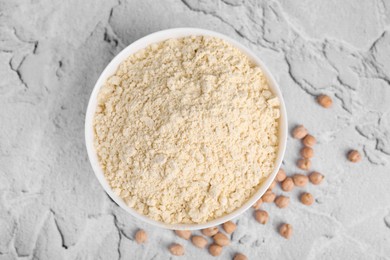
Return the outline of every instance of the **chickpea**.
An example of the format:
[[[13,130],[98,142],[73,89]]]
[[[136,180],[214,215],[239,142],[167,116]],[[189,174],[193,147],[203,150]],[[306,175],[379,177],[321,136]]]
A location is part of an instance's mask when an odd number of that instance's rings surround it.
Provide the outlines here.
[[[209,249],[209,253],[213,256],[219,256],[222,252],[222,247],[216,244],[211,244],[213,245],[210,245]]]
[[[293,177],[294,184],[299,187],[303,187],[306,186],[306,185],[308,181],[308,177],[306,175],[300,174],[295,174]]]
[[[191,231],[187,230],[175,230],[176,235],[184,239],[188,240],[191,236]]]
[[[268,190],[267,190],[262,197],[262,201],[268,203],[270,203],[274,201],[276,196],[272,191]]]
[[[197,236],[192,236],[191,240],[194,245],[199,248],[204,248],[207,244],[208,243],[207,239],[202,236],[195,235]]]
[[[291,225],[285,223],[280,226],[279,231],[280,235],[287,239],[289,239],[291,237],[293,230]]]
[[[269,187],[268,190],[273,190],[274,189],[276,185],[276,181],[273,181]]]
[[[314,156],[314,152],[312,148],[310,147],[303,147],[300,152],[301,156],[306,159],[312,158]]]
[[[303,139],[308,133],[308,132],[304,126],[303,125],[299,125],[297,126],[293,129],[292,136],[297,139]]]
[[[263,210],[256,210],[255,213],[255,217],[256,221],[257,221],[262,224],[266,224],[268,222],[269,216],[267,212]]]
[[[327,108],[331,107],[333,103],[332,99],[328,96],[323,94],[318,96],[317,97],[317,101],[322,107]]]
[[[294,183],[292,178],[290,177],[288,177],[282,182],[281,186],[282,190],[287,192],[291,191],[294,187]]]
[[[277,207],[282,208],[286,208],[289,204],[290,198],[282,195],[278,196],[275,200],[275,203]]]
[[[248,260],[248,259],[244,254],[238,253],[234,256],[234,259],[232,260]]]
[[[141,229],[137,231],[135,235],[135,241],[139,244],[145,243],[147,240],[147,233],[143,230]]]
[[[310,147],[314,146],[316,143],[316,138],[313,136],[309,134],[303,139],[302,143],[306,146],[309,147]]]
[[[309,170],[311,166],[311,161],[309,159],[303,158],[301,160],[300,158],[297,162],[298,169],[299,168],[303,170]]]
[[[360,154],[357,150],[350,150],[348,154],[348,158],[350,161],[355,163],[361,161],[362,158]]]
[[[214,242],[216,244],[222,246],[226,246],[230,244],[230,241],[228,237],[224,234],[219,232],[218,234],[217,232],[217,234],[213,236]]]
[[[309,206],[313,204],[314,202],[314,198],[312,194],[308,193],[303,193],[300,198],[301,202],[305,205]]]
[[[231,234],[235,231],[237,227],[236,224],[231,221],[227,221],[229,222],[225,222],[223,225],[223,229],[224,229],[226,233]]]
[[[320,173],[315,171],[313,172],[309,175],[309,179],[312,184],[317,185],[321,183],[324,178],[324,176]]]
[[[179,256],[185,255],[184,254],[184,247],[182,245],[174,243],[169,246],[169,251],[170,251],[172,255]]]
[[[204,235],[210,237],[214,236],[217,232],[218,234],[218,228],[216,227],[211,227],[209,228],[204,229],[201,231],[203,234]]]
[[[275,179],[277,182],[281,182],[285,180],[286,178],[286,174],[284,170],[283,169],[279,169],[278,173],[277,174]]]
[[[262,198],[258,199],[260,200],[256,200],[258,201],[254,203],[252,207],[255,209],[259,209],[263,202]]]

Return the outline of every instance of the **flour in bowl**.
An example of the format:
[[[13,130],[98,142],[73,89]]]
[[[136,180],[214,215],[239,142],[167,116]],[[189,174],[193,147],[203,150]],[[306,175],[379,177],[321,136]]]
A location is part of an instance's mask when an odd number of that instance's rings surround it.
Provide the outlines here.
[[[280,112],[278,98],[272,93],[260,68],[238,49],[218,38],[201,36],[193,36],[176,39],[172,39],[151,45],[131,56],[121,64],[115,74],[111,76],[100,90],[98,97],[98,105],[94,119],[95,145],[99,161],[109,185],[131,208],[155,220],[167,223],[204,223],[230,213],[244,204],[255,192],[274,169],[278,150],[279,132],[278,120]]]

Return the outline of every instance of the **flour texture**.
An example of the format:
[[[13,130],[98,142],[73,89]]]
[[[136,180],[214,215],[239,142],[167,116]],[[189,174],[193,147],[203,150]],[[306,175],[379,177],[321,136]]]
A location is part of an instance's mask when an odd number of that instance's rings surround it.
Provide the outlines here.
[[[274,170],[278,149],[279,123],[279,100],[270,90],[267,81],[260,68],[238,49],[218,38],[201,36],[193,36],[176,39],[172,39],[151,45],[131,56],[121,64],[115,74],[111,76],[100,90],[98,97],[98,106],[94,118],[95,146],[101,167],[110,186],[131,208],[153,219],[167,223],[204,223],[232,212],[244,204],[256,191],[265,179]]]

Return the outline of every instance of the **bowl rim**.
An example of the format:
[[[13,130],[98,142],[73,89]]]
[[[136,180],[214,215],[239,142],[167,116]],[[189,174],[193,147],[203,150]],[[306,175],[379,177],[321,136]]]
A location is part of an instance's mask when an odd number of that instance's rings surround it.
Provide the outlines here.
[[[95,175],[105,191],[116,204],[136,218],[141,220],[149,224],[162,228],[176,230],[196,230],[216,226],[226,222],[240,215],[253,205],[262,196],[272,183],[282,163],[285,152],[287,140],[287,115],[284,100],[277,82],[263,62],[259,59],[255,53],[237,41],[223,34],[205,29],[187,27],[185,28],[174,28],[158,31],[145,36],[137,40],[129,45],[116,55],[105,68],[101,74],[95,84],[88,103],[85,119],[85,139],[88,157]],[[280,103],[279,134],[279,144],[278,153],[273,171],[261,185],[254,195],[247,200],[243,205],[230,213],[204,223],[180,224],[171,224],[157,221],[139,213],[125,204],[125,202],[118,196],[114,192],[110,187],[105,178],[99,163],[94,145],[94,137],[93,120],[97,105],[97,96],[100,89],[104,84],[108,78],[114,74],[121,63],[132,54],[146,47],[151,44],[174,38],[186,37],[187,36],[209,36],[219,38],[233,45],[244,53],[261,68],[267,79],[271,91],[278,96]]]

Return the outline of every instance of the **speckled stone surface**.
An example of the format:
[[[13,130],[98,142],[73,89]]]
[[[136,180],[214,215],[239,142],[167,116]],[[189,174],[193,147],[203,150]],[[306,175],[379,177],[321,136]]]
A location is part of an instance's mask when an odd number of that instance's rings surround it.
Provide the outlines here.
[[[305,0],[297,1],[277,0],[271,1],[237,0],[206,1],[184,0],[100,1],[0,0],[0,259],[172,259],[166,247],[176,241],[186,246],[185,259],[231,259],[236,252],[243,252],[251,259],[390,259],[390,0],[353,0],[335,1]],[[232,237],[232,244],[217,258],[212,258],[206,250],[200,250],[168,231],[139,222],[119,208],[110,200],[98,183],[89,164],[84,143],[84,119],[87,103],[94,84],[102,70],[119,51],[140,37],[162,29],[188,26],[205,28],[223,33],[236,39],[254,51],[269,67],[280,84],[287,106],[290,128],[303,123],[318,140],[312,168],[325,174],[324,184],[297,189],[290,193],[291,202],[289,208],[281,209],[272,204],[263,205],[270,215],[270,220],[265,226],[255,222],[252,209],[236,219],[239,227]],[[283,169],[289,174],[300,172],[294,165],[299,156],[300,142],[289,137]],[[333,98],[334,106],[325,110],[315,102],[315,95],[324,92]],[[276,232],[282,222],[290,223],[294,229],[293,237],[287,241]],[[137,245],[133,238],[137,228],[145,228],[150,239],[145,245]],[[310,208],[300,203],[298,197],[302,191],[310,191],[317,200]],[[359,150],[363,156],[361,163],[353,164],[346,160],[346,152],[352,148]],[[278,186],[275,191],[278,195],[283,193]]]

